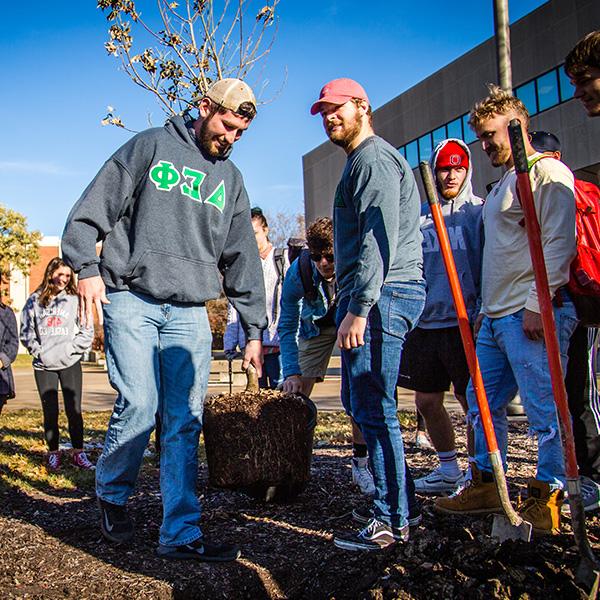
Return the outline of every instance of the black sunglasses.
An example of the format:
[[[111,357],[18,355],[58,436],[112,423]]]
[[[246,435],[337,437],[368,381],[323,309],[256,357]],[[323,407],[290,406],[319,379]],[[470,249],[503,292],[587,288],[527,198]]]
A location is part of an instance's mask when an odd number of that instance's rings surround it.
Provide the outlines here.
[[[334,258],[333,254],[310,253],[310,259],[316,262],[320,262],[322,258],[325,258],[329,263],[333,263],[334,262]]]

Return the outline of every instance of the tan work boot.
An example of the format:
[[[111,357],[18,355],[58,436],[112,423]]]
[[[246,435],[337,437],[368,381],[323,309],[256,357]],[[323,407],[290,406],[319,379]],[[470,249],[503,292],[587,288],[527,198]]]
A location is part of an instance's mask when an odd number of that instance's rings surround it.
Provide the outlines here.
[[[492,473],[484,472],[479,471],[473,462],[471,467],[472,478],[466,482],[465,487],[457,493],[447,498],[439,497],[434,504],[434,510],[444,513],[455,514],[484,514],[502,512],[502,508],[500,499]]]
[[[528,480],[528,497],[519,507],[518,512],[522,518],[532,524],[534,533],[541,535],[556,534],[560,533],[560,523],[561,509],[564,499],[564,493],[562,489],[552,490],[549,484],[535,479]]]

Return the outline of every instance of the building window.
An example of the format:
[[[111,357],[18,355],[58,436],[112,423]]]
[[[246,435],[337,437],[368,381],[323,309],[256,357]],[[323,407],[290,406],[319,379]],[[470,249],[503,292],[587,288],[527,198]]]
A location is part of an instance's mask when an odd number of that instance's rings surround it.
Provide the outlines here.
[[[562,66],[558,68],[560,93],[561,101],[564,102],[570,100],[573,96],[574,88],[565,72]]]
[[[560,103],[559,94],[557,72],[555,68],[554,70],[541,76],[537,80],[538,104],[538,109],[540,112]]]
[[[415,140],[405,145],[406,158],[411,168],[417,168],[419,164],[418,149],[417,141]]]
[[[469,144],[476,141],[477,137],[471,128],[468,123],[470,114],[468,113],[462,116],[463,130],[464,134],[463,139],[465,143]]]
[[[434,149],[437,145],[437,144],[444,140],[448,137],[446,133],[446,126],[443,126],[433,131],[433,147]]]
[[[537,107],[536,97],[535,80],[530,82],[515,89],[515,93],[517,97],[524,103],[530,115],[534,115],[538,112]]]
[[[428,161],[431,155],[433,149],[432,144],[432,137],[430,132],[418,139],[419,153],[419,161]]]
[[[448,138],[454,138],[461,139],[463,138],[462,129],[462,122],[460,118],[459,118],[447,124],[447,133]]]

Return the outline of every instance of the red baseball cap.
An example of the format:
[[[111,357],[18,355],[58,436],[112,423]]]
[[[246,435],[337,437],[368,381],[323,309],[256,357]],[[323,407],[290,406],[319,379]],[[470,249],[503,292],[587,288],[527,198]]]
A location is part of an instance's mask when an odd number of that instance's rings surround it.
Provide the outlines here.
[[[436,159],[435,169],[454,167],[463,167],[468,170],[469,164],[469,160],[468,155],[464,148],[458,143],[453,141],[449,141],[438,152]]]
[[[319,113],[321,108],[321,103],[330,103],[336,105],[341,105],[354,98],[364,100],[370,104],[368,97],[364,89],[360,84],[353,80],[348,78],[340,78],[331,81],[324,86],[321,90],[319,98],[312,106],[310,111],[313,116]]]

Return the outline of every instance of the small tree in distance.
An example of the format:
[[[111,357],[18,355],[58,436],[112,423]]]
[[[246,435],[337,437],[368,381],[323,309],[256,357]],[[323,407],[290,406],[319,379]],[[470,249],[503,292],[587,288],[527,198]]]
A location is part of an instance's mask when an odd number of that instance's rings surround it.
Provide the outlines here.
[[[292,214],[281,212],[276,213],[273,218],[267,215],[267,219],[269,224],[269,239],[275,247],[285,247],[288,239],[292,237],[299,238],[305,238],[305,219],[302,213]]]
[[[23,275],[28,276],[32,264],[39,260],[39,242],[42,237],[41,232],[28,230],[26,217],[19,213],[0,204],[0,283],[7,283],[13,269],[20,271]],[[2,295],[6,294],[6,290],[2,289]]]
[[[276,35],[276,20],[275,13],[279,0],[255,2],[248,0],[224,0],[220,2],[213,0],[185,0],[181,2],[156,0],[157,15],[147,14],[136,6],[150,6],[150,1],[136,2],[132,0],[98,0],[97,5],[104,13],[109,24],[109,41],[104,45],[108,53],[120,59],[122,68],[134,83],[154,95],[165,113],[170,117],[194,107],[214,81],[228,77],[246,79],[253,68],[269,54]],[[144,48],[137,45],[133,35],[134,26],[156,45]],[[113,109],[109,106],[109,113],[101,123],[125,127],[120,118],[113,115]],[[158,20],[161,25],[157,28],[150,25]]]

